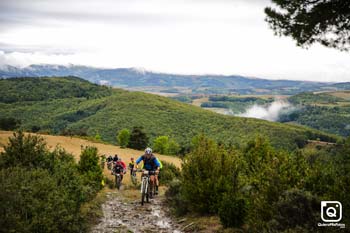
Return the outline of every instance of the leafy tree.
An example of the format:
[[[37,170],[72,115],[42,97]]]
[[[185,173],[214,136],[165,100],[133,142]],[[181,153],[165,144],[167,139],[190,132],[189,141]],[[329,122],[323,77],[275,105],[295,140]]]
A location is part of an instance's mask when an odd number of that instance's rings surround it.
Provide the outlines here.
[[[130,131],[127,129],[123,129],[120,131],[119,132],[117,136],[117,141],[119,145],[123,148],[127,147],[129,143],[130,137]]]
[[[0,154],[0,213],[0,232],[50,232],[54,233],[63,232],[83,232],[87,230],[86,222],[81,212],[81,205],[93,197],[93,191],[98,189],[100,186],[92,183],[87,184],[86,179],[90,169],[94,171],[94,166],[83,157],[79,172],[78,167],[72,155],[67,153],[63,149],[57,148],[52,152],[49,151],[41,137],[28,135],[27,137],[21,132],[15,134],[9,141],[9,145],[5,147],[5,151]]]
[[[5,130],[12,130],[16,129],[20,126],[21,122],[20,120],[19,120],[11,117],[9,118],[0,118],[0,129]]]
[[[47,160],[47,156],[48,150],[46,144],[42,138],[38,136],[32,135],[25,136],[23,132],[19,131],[14,133],[13,137],[9,138],[9,145],[4,147],[5,152],[2,154],[1,163],[1,167],[21,166],[30,167],[28,168],[44,167]]]
[[[102,140],[101,135],[97,133],[94,138],[96,141],[101,141]]]
[[[168,154],[171,155],[178,155],[178,154],[180,150],[180,146],[174,139],[170,139],[169,141],[168,148]]]
[[[142,127],[134,127],[132,131],[130,136],[129,147],[135,149],[141,150],[147,147],[148,143],[148,137],[145,132],[144,132]]]
[[[160,136],[156,138],[153,143],[153,150],[161,154],[168,154],[169,144],[169,140],[168,136]]]
[[[103,178],[102,170],[99,163],[99,159],[96,147],[91,147],[87,146],[89,147],[85,147],[81,154],[78,166],[79,171],[80,171],[83,176],[84,180],[84,183],[91,187],[95,187],[91,190],[90,194],[92,198],[96,193],[96,192],[102,188],[101,183],[101,182]]]
[[[278,6],[278,10],[270,7],[265,8],[265,12],[267,16],[267,21],[271,27],[277,34],[291,37],[296,41],[299,46],[307,46],[317,42],[329,47],[336,48],[342,50],[349,50],[350,40],[349,34],[350,32],[350,1],[344,0],[272,0],[272,2]]]
[[[193,151],[186,155],[182,168],[182,196],[190,203],[188,208],[193,211],[204,213],[217,213],[220,204],[222,199],[222,195],[227,192],[231,192],[232,188],[232,180],[235,169],[234,162],[235,154],[228,154],[223,148],[218,146],[215,142],[200,135],[197,139],[197,144]]]

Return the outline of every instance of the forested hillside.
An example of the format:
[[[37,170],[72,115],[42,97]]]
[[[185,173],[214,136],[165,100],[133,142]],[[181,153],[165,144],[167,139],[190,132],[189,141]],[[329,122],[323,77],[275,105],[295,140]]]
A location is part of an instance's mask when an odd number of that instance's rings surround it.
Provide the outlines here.
[[[74,77],[67,77],[63,78],[44,78],[8,79],[0,80],[0,87],[3,93],[0,105],[0,118],[4,121],[10,119],[21,121],[15,126],[26,130],[44,132],[55,134],[100,136],[102,140],[114,143],[116,139],[116,134],[123,128],[131,129],[136,126],[141,126],[152,142],[155,137],[166,135],[176,140],[184,149],[189,146],[192,137],[200,133],[204,133],[214,139],[227,145],[238,145],[247,141],[258,134],[267,136],[274,146],[285,149],[294,149],[301,141],[305,142],[308,139],[319,139],[327,141],[337,141],[336,137],[317,131],[297,126],[292,126],[280,123],[275,123],[254,119],[225,116],[167,98],[139,92],[131,92],[119,89],[110,89],[106,87],[95,85]],[[17,95],[10,101],[12,93]],[[11,88],[10,92],[3,90]],[[33,92],[34,87],[37,91]]]
[[[313,93],[309,92],[300,94],[293,96],[287,99],[296,107],[294,112],[282,114],[280,117],[280,122],[293,122],[327,132],[344,136],[350,136],[350,91],[343,91],[341,92]]]

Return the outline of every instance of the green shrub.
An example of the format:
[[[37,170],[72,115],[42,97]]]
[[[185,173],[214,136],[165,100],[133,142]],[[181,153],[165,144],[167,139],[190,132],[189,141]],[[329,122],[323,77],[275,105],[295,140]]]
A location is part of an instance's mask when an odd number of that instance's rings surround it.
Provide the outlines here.
[[[189,208],[194,211],[202,213],[217,213],[220,202],[222,198],[222,194],[232,190],[232,178],[235,171],[234,162],[234,154],[228,154],[226,150],[219,146],[211,140],[201,136],[197,140],[196,146],[192,152],[185,156],[182,168],[182,182],[183,186],[182,190],[184,198],[190,203]]]
[[[173,179],[179,179],[180,177],[180,169],[176,167],[173,163],[169,163],[165,161],[161,161],[163,166],[163,167],[160,174],[160,180],[161,184],[165,184],[166,185],[170,183]]]
[[[219,212],[218,213],[222,224],[225,228],[228,227],[240,227],[244,224],[248,209],[247,206],[247,201],[244,199],[235,197],[234,195],[226,194],[222,200],[220,204]]]
[[[165,194],[166,198],[167,201],[175,215],[181,216],[189,212],[189,204],[187,200],[182,194],[182,182],[178,179],[173,179],[169,184],[168,188]]]
[[[25,136],[23,132],[19,131],[14,133],[12,137],[9,138],[9,145],[4,147],[5,152],[2,154],[1,163],[1,167],[23,166],[31,168],[38,167],[45,167],[47,162],[47,158],[48,150],[44,141],[41,137],[29,135]]]
[[[278,232],[282,232],[294,229],[299,227],[308,231],[309,232],[316,232],[318,228],[317,227],[316,223],[320,221],[320,202],[317,198],[313,196],[308,192],[296,189],[292,189],[284,192],[279,199],[273,206],[275,214],[273,219],[269,223],[269,228],[274,231]]]
[[[127,129],[123,129],[120,131],[119,132],[117,136],[117,140],[118,144],[119,145],[123,148],[127,147],[129,143],[130,139],[130,131]]]
[[[148,137],[144,131],[143,133],[143,128],[141,127],[134,127],[132,131],[130,136],[129,147],[134,149],[141,150],[146,148],[148,144]]]
[[[174,139],[170,139],[169,141],[168,148],[168,154],[171,155],[178,155],[178,154],[180,151],[180,146]]]
[[[20,127],[21,123],[21,121],[12,117],[8,117],[10,118],[0,118],[0,129],[5,130],[14,130]]]
[[[99,163],[99,159],[96,147],[85,147],[81,154],[80,159],[78,166],[78,168],[84,180],[84,183],[93,189],[89,192],[92,198],[96,193],[96,192],[102,188],[101,182],[103,178],[102,170],[100,165]]]
[[[83,152],[82,161],[79,167],[77,165],[72,155],[57,147],[52,153],[47,149],[43,140],[37,136],[25,136],[20,132],[14,134],[14,137],[10,138],[10,143],[0,155],[0,204],[1,208],[0,215],[0,232],[82,232],[86,231],[87,223],[81,214],[81,206],[89,200],[93,198],[95,193],[100,187],[101,178],[98,183],[88,182],[86,181],[96,177],[90,175],[96,173],[94,163],[91,155],[97,152],[92,149],[88,148]]]
[[[153,148],[154,152],[157,152],[161,154],[168,154],[169,140],[168,136],[160,136],[156,138],[153,143]]]
[[[0,170],[0,207],[1,205],[0,218],[1,232],[81,232],[84,223],[80,216],[79,209],[79,205],[66,194],[66,190],[47,170],[41,169],[34,169],[28,170],[18,167],[14,167]]]

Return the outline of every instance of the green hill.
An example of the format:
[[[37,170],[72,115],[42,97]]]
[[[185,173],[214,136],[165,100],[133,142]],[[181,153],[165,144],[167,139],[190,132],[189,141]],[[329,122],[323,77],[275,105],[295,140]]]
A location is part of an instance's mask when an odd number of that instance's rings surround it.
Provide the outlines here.
[[[293,122],[326,132],[339,135],[346,137],[350,136],[350,95],[349,91],[338,91],[336,92],[313,93],[311,92],[301,93],[291,97],[287,100],[298,107],[292,112],[286,112],[280,116],[280,122]]]
[[[266,136],[270,139],[273,145],[280,148],[289,149],[296,148],[298,142],[317,138],[328,141],[335,141],[337,137],[321,132],[302,127],[254,119],[225,116],[167,98],[139,92],[131,92],[119,89],[111,89],[107,87],[96,85],[75,77],[66,77],[62,78],[26,78],[4,79],[0,80],[0,89],[2,93],[0,101],[0,119],[9,118],[20,119],[22,129],[47,132],[54,134],[64,134],[68,132],[79,135],[87,134],[93,136],[99,133],[103,140],[114,143],[116,133],[121,129],[126,128],[131,129],[135,126],[142,126],[152,141],[156,136],[167,135],[173,138],[183,146],[188,146],[191,138],[199,133],[203,133],[220,142],[227,144],[239,144],[247,141],[258,134]]]

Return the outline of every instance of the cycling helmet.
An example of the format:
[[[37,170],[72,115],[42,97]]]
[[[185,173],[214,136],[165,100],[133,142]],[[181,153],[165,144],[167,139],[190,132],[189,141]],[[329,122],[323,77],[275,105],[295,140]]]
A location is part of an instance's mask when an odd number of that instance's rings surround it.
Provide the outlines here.
[[[148,148],[145,149],[145,153],[147,154],[151,154],[152,153],[152,149],[148,147]]]

